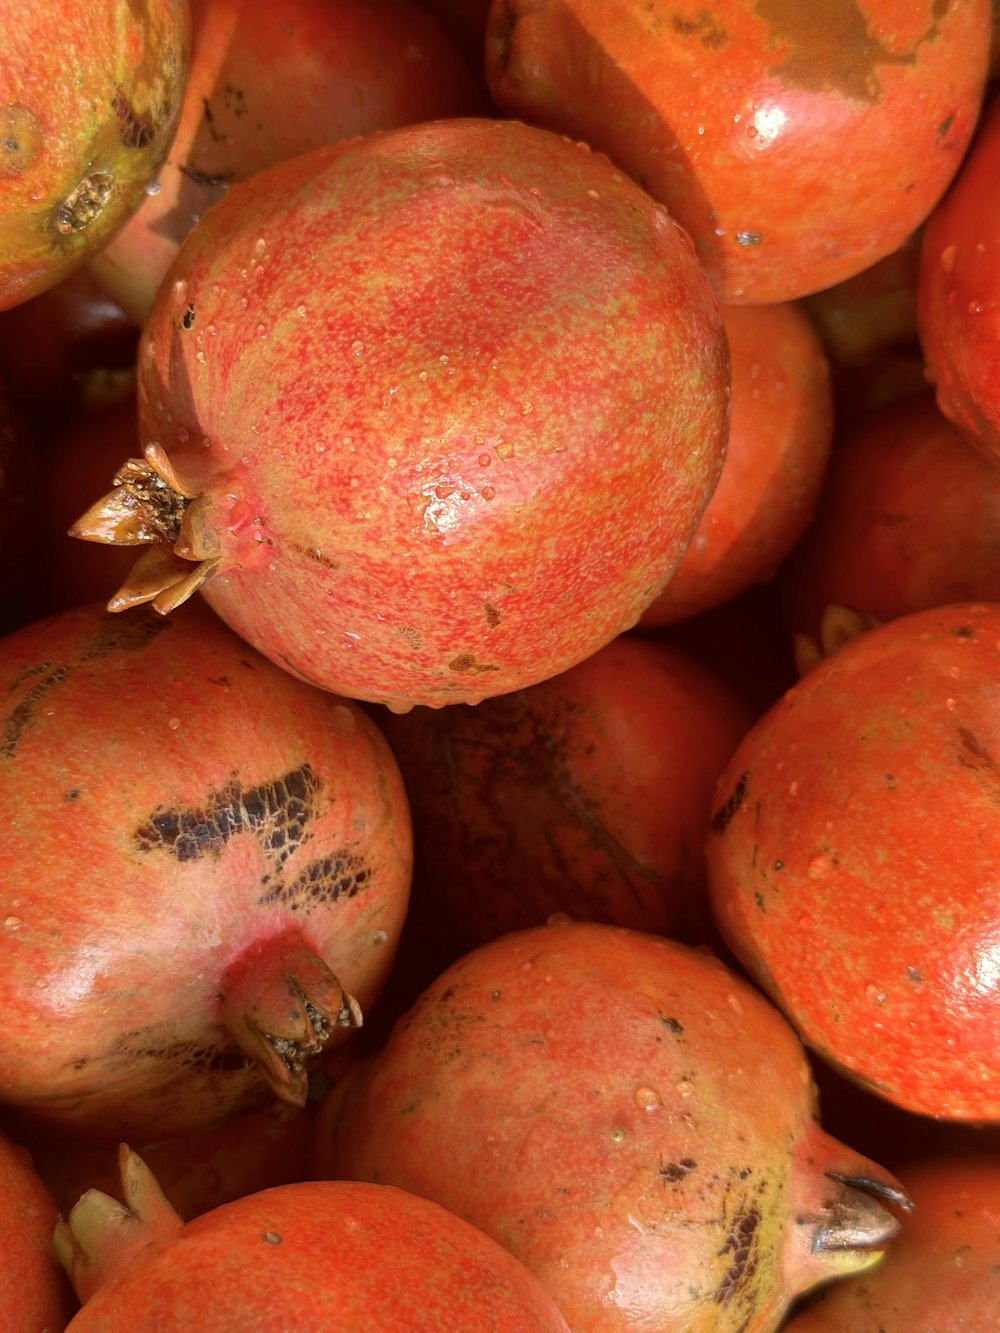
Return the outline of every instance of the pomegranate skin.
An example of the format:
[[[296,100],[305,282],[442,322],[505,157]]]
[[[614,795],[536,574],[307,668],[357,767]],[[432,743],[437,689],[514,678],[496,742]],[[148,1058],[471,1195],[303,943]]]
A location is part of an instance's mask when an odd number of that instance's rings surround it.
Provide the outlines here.
[[[0,1133],[0,1233],[3,1237],[3,1249],[0,1258],[0,1328],[19,1333],[62,1333],[77,1306],[72,1290],[57,1262],[52,1245],[52,1231],[57,1219],[57,1205],[52,1195],[35,1170],[29,1152]]]
[[[706,855],[711,905],[720,931],[742,964],[786,1014],[804,1040],[830,1063],[897,1105],[924,1115],[959,1120],[1000,1120],[1000,998],[996,968],[1000,939],[996,870],[1000,844],[996,815],[1000,713],[995,686],[1000,659],[1000,603],[952,605],[915,612],[859,634],[805,675],[751,728],[720,777]]]
[[[708,954],[658,937],[598,923],[563,922],[508,934],[465,955],[440,975],[395,1026],[383,1048],[336,1084],[318,1117],[313,1174],[380,1181],[434,1199],[501,1241],[543,1281],[576,1333],[618,1333],[643,1327],[669,1333],[761,1333],[775,1329],[792,1296],[827,1278],[869,1267],[899,1225],[880,1203],[854,1187],[906,1204],[892,1176],[825,1135],[814,1118],[809,1071],[802,1046],[776,1010],[739,976]]]
[[[171,1231],[164,1222],[148,1225],[140,1213],[137,1228],[149,1230],[151,1243],[98,1286],[69,1326],[73,1333],[285,1333],[436,1333],[445,1330],[489,1329],[491,1333],[570,1333],[543,1286],[496,1242],[437,1205],[386,1185],[313,1181],[277,1187],[242,1197]],[[114,1270],[113,1244],[98,1258]],[[80,1206],[93,1207],[86,1195]]]
[[[232,188],[188,237],[157,299],[138,352],[141,437],[164,450],[188,499],[177,531],[162,532],[178,555],[159,586],[144,567],[111,605],[118,609],[146,599],[168,610],[194,579],[222,618],[272,660],[316,685],[392,707],[474,701],[536,682],[584,659],[633,623],[679,562],[720,473],[728,423],[728,353],[718,306],[687,238],[664,210],[601,156],[546,131],[511,122],[465,119],[397,129],[288,160]],[[106,524],[81,521],[76,535],[107,540]]]
[[[358,706],[302,685],[255,654],[203,607],[189,607],[176,623],[148,613],[122,621],[91,605],[27,627],[1,641],[0,670],[5,699],[0,721],[0,792],[7,814],[0,860],[0,904],[5,964],[0,977],[0,1099],[86,1137],[129,1136],[139,1141],[200,1130],[268,1098],[268,1079],[277,1095],[301,1101],[315,1028],[303,1048],[292,1015],[333,1006],[331,1044],[350,1031],[337,1016],[346,991],[365,1011],[383,985],[401,929],[411,874],[409,816],[398,771],[382,735]]]

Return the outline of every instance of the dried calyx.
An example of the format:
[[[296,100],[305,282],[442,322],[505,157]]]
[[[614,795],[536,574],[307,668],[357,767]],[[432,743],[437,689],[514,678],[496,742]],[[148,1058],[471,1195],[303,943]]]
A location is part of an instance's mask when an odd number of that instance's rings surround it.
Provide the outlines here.
[[[143,458],[128,459],[115,475],[111,491],[94,504],[70,529],[70,535],[88,541],[121,546],[151,546],[138,559],[121,587],[108,604],[109,611],[120,611],[147,602],[164,615],[188,599],[220,566],[217,535],[206,519],[205,507],[197,492],[183,482],[159,442],[148,443]]]

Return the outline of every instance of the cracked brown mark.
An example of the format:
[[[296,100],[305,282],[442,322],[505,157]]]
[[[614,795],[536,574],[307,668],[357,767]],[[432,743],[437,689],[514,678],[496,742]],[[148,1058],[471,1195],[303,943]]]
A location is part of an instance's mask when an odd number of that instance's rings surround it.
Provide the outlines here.
[[[658,1173],[663,1180],[672,1183],[679,1182],[688,1176],[697,1166],[697,1162],[693,1159],[687,1157],[675,1162],[661,1163]]]
[[[171,629],[174,622],[156,613],[131,617],[125,621],[117,614],[107,613],[97,634],[88,639],[84,650],[77,661],[81,665],[100,660],[118,651],[128,652],[142,650],[163,633]]]
[[[961,745],[956,756],[960,765],[983,775],[995,783],[1000,779],[1000,764],[971,730],[965,727],[958,727],[957,732]]]
[[[726,45],[730,39],[725,27],[709,11],[702,9],[690,19],[677,14],[671,16],[671,27],[681,37],[690,37],[696,39],[705,49],[716,50]]]
[[[324,554],[320,547],[313,545],[308,545],[300,543],[293,543],[293,549],[311,562],[334,572],[340,568],[340,562]]]
[[[323,784],[307,762],[274,780],[249,788],[242,787],[235,772],[225,787],[209,795],[202,807],[186,810],[164,810],[161,806],[133,833],[135,844],[141,852],[165,850],[182,863],[210,855],[218,856],[231,838],[241,832],[251,832],[279,868],[308,837],[307,825],[316,813],[317,798]]]
[[[351,899],[371,880],[371,871],[357,855],[346,849],[340,849],[335,853],[312,862],[289,883],[281,883],[258,898],[259,905],[279,902],[294,912],[301,910],[305,916],[316,906],[329,907],[341,898]],[[261,883],[268,883],[271,877],[266,875]]]
[[[417,650],[422,646],[423,640],[422,634],[417,630],[411,627],[404,626],[396,628],[395,632],[410,648]]]
[[[33,685],[15,707],[4,724],[3,730],[0,734],[0,753],[6,758],[13,758],[23,734],[34,723],[37,706],[51,689],[63,683],[70,671],[69,666],[61,665],[52,670]]]
[[[117,122],[119,139],[125,149],[142,149],[148,147],[154,140],[157,128],[150,112],[137,112],[126,96],[123,90],[118,87],[112,99],[112,108]]]
[[[54,223],[56,231],[62,235],[69,236],[83,231],[93,223],[104,210],[112,193],[114,178],[111,172],[98,170],[90,173],[81,180],[74,189],[54,210]]]
[[[468,675],[477,675],[497,671],[498,667],[492,664],[478,662],[473,654],[467,653],[456,655],[448,664],[448,669],[455,672]]]
[[[726,1308],[736,1298],[746,1293],[757,1271],[759,1260],[759,1229],[762,1218],[761,1212],[756,1202],[742,1194],[737,1205],[735,1213],[729,1225],[724,1243],[718,1252],[719,1257],[731,1256],[731,1261],[723,1275],[714,1295],[714,1302]]]
[[[734,816],[746,797],[748,782],[749,770],[745,770],[740,775],[733,790],[728,798],[714,813],[710,822],[710,828],[712,832],[721,835],[725,832]]]
[[[918,46],[936,36],[938,23],[948,10],[935,3],[932,24],[907,53],[895,53],[871,33],[865,14],[856,0],[811,0],[808,5],[799,0],[755,0],[754,9],[768,28],[771,46],[781,49],[779,61],[768,69],[768,73],[781,79],[786,87],[815,92],[837,92],[848,100],[876,103],[881,95],[878,71],[880,66],[913,66],[916,62]]]
[[[483,610],[487,623],[491,628],[499,625],[502,620],[502,615],[498,608],[487,602],[483,604]]]
[[[42,124],[34,110],[22,104],[14,103],[0,109],[0,178],[13,178],[21,176],[33,166],[41,151],[44,140]]]

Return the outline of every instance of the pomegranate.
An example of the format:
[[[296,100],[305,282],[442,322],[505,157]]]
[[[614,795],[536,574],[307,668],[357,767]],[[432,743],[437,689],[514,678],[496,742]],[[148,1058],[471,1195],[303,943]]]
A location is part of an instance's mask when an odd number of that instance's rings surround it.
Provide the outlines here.
[[[544,923],[552,912],[566,912],[575,919],[603,920],[699,942],[709,930],[703,856],[715,781],[752,720],[749,709],[718,679],[676,649],[622,635],[587,660],[549,680],[470,707],[459,704],[442,710],[417,709],[403,717],[386,716],[383,726],[409,793],[414,832],[415,876],[408,930],[423,922],[426,935],[438,934],[451,946],[447,961],[507,930]]]
[[[548,1287],[575,1333],[647,1328],[669,1333],[773,1331],[792,1298],[821,1280],[872,1266],[899,1225],[879,1199],[905,1209],[908,1203],[893,1176],[826,1136],[812,1116],[809,1069],[801,1045],[776,1010],[736,974],[708,954],[664,939],[603,924],[565,921],[509,934],[473,951],[444,971],[395,1027],[381,1051],[355,1067],[334,1088],[318,1122],[314,1173],[393,1184],[438,1201],[509,1247]]]
[[[929,214],[957,172],[979,114],[989,59],[991,8],[989,0],[825,0],[708,0],[679,8],[654,0],[494,0],[487,28],[486,77],[495,100],[506,113],[586,139],[644,184],[689,231],[722,300],[732,303],[771,303],[793,299],[840,282],[898,248]]]
[[[932,213],[923,233],[917,291],[918,328],[928,371],[941,411],[994,461],[1000,456],[1000,402],[997,349],[998,257],[1000,241],[994,229],[984,225],[984,219],[993,216],[1000,202],[1000,99],[993,96],[972,147],[953,186]]]
[[[187,71],[189,18],[187,0],[97,0],[82,6],[71,0],[25,5],[16,0],[0,3],[4,40],[0,61],[0,82],[3,88],[0,143],[0,309],[8,308],[60,282],[104,246],[137,207],[166,154],[177,125]]]
[[[1000,659],[1000,603],[952,605],[913,613],[860,633],[806,674],[747,733],[718,782],[716,811],[706,851],[711,901],[720,931],[748,972],[783,1009],[804,1040],[832,1064],[897,1105],[930,1116],[961,1120],[1000,1120],[1000,916],[995,869],[1000,850],[996,812],[1000,709],[996,682]]]
[[[139,325],[148,316],[155,294],[182,240],[196,221],[232,184],[280,160],[339,139],[407,123],[482,111],[482,99],[462,56],[433,19],[411,0],[336,0],[285,0],[279,5],[247,0],[193,0],[190,66],[179,125],[169,153],[158,174],[156,192],[148,196],[114,239],[92,261],[93,271]]]
[[[994,1333],[1000,1325],[1000,1155],[994,1153],[958,1158],[932,1158],[910,1164],[901,1172],[917,1209],[882,1265],[871,1272],[834,1285],[788,1322],[785,1333],[912,1333],[917,1329],[933,1333]]]
[[[1000,601],[1000,549],[995,538],[1000,516],[1000,467],[971,447],[960,431],[940,413],[929,390],[869,414],[839,439],[813,524],[783,567],[781,579],[788,623],[794,634],[816,644],[825,607],[835,603],[880,621],[938,605],[979,599]]]
[[[639,618],[643,627],[675,623],[730,601],[750,585],[768,581],[809,524],[823,482],[833,435],[830,367],[812,325],[799,304],[783,303],[765,306],[722,306],[731,362],[731,417],[726,458],[720,479],[688,549],[669,583]]]
[[[5,964],[0,976],[0,1099],[93,1139],[126,1132],[148,1138],[196,1131],[274,1094],[300,1105],[305,1098],[309,1060],[358,1025],[386,977],[400,932],[410,880],[410,824],[399,773],[381,733],[358,706],[302,684],[254,653],[203,607],[173,623],[148,613],[124,622],[91,605],[36,623],[0,640],[0,789],[6,814],[0,857],[0,923]]]
[[[169,1204],[142,1159],[122,1146],[121,1187],[126,1205],[97,1190],[88,1191],[56,1230],[56,1247],[85,1305],[69,1326],[76,1333],[286,1333],[427,1333],[488,1328],[493,1333],[570,1333],[551,1299],[534,1277],[496,1242],[441,1207],[391,1187],[347,1182],[308,1182],[280,1186],[242,1197],[185,1224]]]
[[[56,1259],[51,1239],[57,1216],[57,1204],[36,1172],[28,1152],[0,1133],[0,1232],[4,1241],[0,1263],[0,1327],[13,1333],[62,1333],[77,1306],[73,1293]]]
[[[665,211],[602,157],[543,130],[513,122],[461,119],[398,129],[290,159],[233,187],[187,237],[146,325],[139,353],[140,430],[145,457],[125,464],[113,489],[73,529],[82,538],[151,546],[110,606],[119,610],[148,600],[165,613],[199,589],[223,619],[267,656],[312,684],[392,707],[474,701],[534,683],[580,662],[634,622],[680,560],[720,473],[728,418],[728,358],[719,309],[688,240]]]

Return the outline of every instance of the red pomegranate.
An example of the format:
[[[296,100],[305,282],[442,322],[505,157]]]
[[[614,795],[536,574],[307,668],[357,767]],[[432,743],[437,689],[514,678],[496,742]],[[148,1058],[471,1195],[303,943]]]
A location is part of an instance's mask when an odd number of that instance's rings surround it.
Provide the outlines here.
[[[665,211],[602,157],[546,131],[513,122],[463,119],[397,129],[288,160],[232,188],[188,236],[146,326],[139,354],[140,425],[146,458],[125,465],[114,490],[75,527],[78,537],[152,545],[111,605],[115,610],[148,600],[165,613],[197,589],[237,632],[286,669],[324,688],[395,707],[473,701],[534,683],[579,662],[631,625],[677,566],[719,475],[728,417],[728,359],[719,309],[687,238]]]
[[[786,1333],[937,1333],[994,1333],[1000,1325],[1000,1154],[983,1154],[960,1158],[931,1158],[910,1164],[901,1172],[915,1205],[915,1214],[879,1268],[830,1287],[787,1323]]]
[[[138,207],[165,156],[177,126],[187,72],[189,19],[187,0],[95,0],[83,6],[68,0],[26,5],[17,0],[1,0],[0,9],[4,39],[0,60],[0,84],[3,88],[0,142],[0,309],[8,308],[58,283],[98,251]]]
[[[720,931],[751,975],[783,1010],[806,1042],[831,1063],[897,1105],[928,1116],[974,1121],[1000,1119],[1000,915],[995,868],[1000,855],[1000,829],[996,817],[1000,739],[1000,603],[953,605],[912,613],[857,635],[806,674],[752,727],[731,759],[717,787],[717,806],[706,851],[711,902]]]
[[[576,666],[532,687],[487,700],[473,708],[463,705],[386,717],[382,726],[401,770],[409,796],[414,835],[415,878],[407,929],[421,928],[449,951],[447,960],[508,930],[543,924],[554,911],[577,919],[606,921],[700,943],[709,930],[703,854],[716,779],[752,721],[750,711],[720,680],[678,650],[625,634]]]
[[[94,1189],[85,1194],[56,1232],[57,1251],[85,1304],[69,1326],[74,1333],[287,1333],[416,1333],[487,1329],[492,1333],[570,1333],[551,1299],[534,1277],[495,1241],[439,1206],[391,1187],[347,1182],[307,1182],[281,1186],[245,1196],[185,1224],[167,1202],[149,1170],[137,1155],[122,1147],[122,1203]]]
[[[0,1133],[0,1234],[4,1237],[0,1253],[0,1327],[13,1333],[62,1333],[77,1307],[72,1291],[57,1261],[52,1245],[52,1232],[57,1220],[57,1204],[36,1172],[28,1152]]]
[[[310,1059],[358,1024],[385,979],[400,933],[410,881],[410,828],[399,773],[381,733],[358,706],[302,684],[254,653],[203,607],[173,622],[148,613],[124,620],[87,606],[29,626],[0,641],[0,790],[6,815],[0,858],[0,922],[5,952],[0,981],[0,1099],[61,1126],[101,1139],[125,1131],[145,1139],[201,1129],[274,1093],[301,1105]]]
[[[186,233],[230,186],[277,161],[344,138],[423,120],[481,112],[483,99],[462,56],[437,23],[412,0],[336,0],[285,0],[279,5],[247,0],[193,0],[190,66],[178,128],[167,158],[157,174],[156,189],[92,263],[94,272],[139,325],[148,316],[155,294]]]
[[[878,1199],[907,1207],[894,1177],[825,1135],[813,1117],[809,1070],[801,1045],[776,1010],[742,979],[709,954],[647,934],[601,924],[567,922],[509,934],[473,951],[447,969],[395,1026],[384,1047],[336,1084],[318,1122],[314,1173],[394,1184],[437,1201],[501,1241],[544,1282],[575,1333],[655,1328],[661,1333],[759,1333],[776,1328],[792,1297],[820,1281],[872,1266],[899,1225]]]
[[[990,54],[990,0],[824,0],[708,0],[676,9],[648,0],[493,0],[487,29],[486,77],[496,102],[506,113],[585,139],[644,184],[689,231],[722,299],[730,303],[765,304],[790,300],[843,281],[899,247],[929,214],[957,172],[979,114]]]

